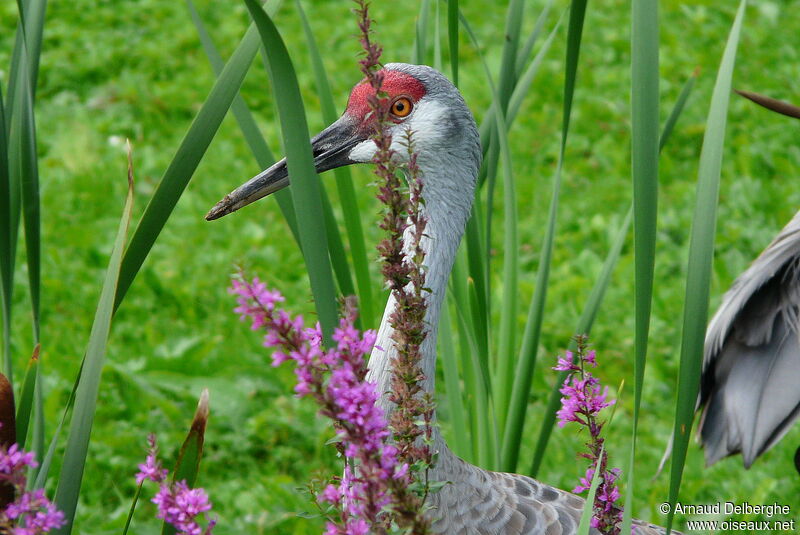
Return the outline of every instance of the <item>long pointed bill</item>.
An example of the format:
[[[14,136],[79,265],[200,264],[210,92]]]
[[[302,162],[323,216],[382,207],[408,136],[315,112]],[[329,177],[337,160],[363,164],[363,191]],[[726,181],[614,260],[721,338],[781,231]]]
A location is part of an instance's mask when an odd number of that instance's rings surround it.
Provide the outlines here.
[[[349,156],[352,149],[361,142],[366,140],[367,136],[357,128],[357,124],[352,118],[345,114],[311,140],[315,168],[318,173],[355,163]],[[289,185],[289,175],[285,157],[227,195],[212,208],[205,217],[209,221],[218,219]]]

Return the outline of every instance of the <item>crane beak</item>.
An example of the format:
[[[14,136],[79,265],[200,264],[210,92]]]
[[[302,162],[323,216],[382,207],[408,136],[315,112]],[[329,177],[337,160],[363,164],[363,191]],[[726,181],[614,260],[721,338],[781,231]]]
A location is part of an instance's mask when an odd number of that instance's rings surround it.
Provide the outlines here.
[[[311,139],[311,143],[315,169],[317,173],[352,164],[357,162],[350,158],[350,153],[355,146],[367,139],[367,135],[359,130],[354,119],[346,114]],[[286,160],[285,158],[260,173],[227,195],[212,208],[205,217],[208,221],[218,219],[289,185],[290,181]]]

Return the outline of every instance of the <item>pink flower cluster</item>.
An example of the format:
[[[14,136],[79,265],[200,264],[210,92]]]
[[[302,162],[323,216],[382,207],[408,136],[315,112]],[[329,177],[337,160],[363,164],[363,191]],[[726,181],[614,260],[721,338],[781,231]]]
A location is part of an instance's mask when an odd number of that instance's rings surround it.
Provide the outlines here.
[[[613,405],[615,401],[607,401],[608,387],[602,389],[598,379],[584,369],[586,364],[592,367],[597,367],[595,351],[591,350],[580,356],[576,364],[574,355],[571,351],[567,351],[565,357],[558,359],[558,364],[552,369],[571,372],[566,378],[560,390],[563,396],[561,400],[561,407],[557,413],[559,427],[563,427],[569,422],[575,422],[589,427],[593,436],[599,434],[601,426],[594,418],[602,409]],[[599,428],[591,428],[591,426],[599,426]]]
[[[26,471],[37,466],[33,453],[22,450],[16,443],[7,448],[0,446],[0,482],[13,487],[16,499],[0,511],[0,532],[15,535],[39,535],[61,527],[65,524],[64,515],[46,497],[43,489],[38,489],[31,491],[26,491],[27,481]]]
[[[328,349],[322,348],[320,327],[305,328],[302,316],[291,317],[286,311],[276,308],[276,304],[285,300],[278,292],[270,291],[257,277],[250,282],[234,279],[230,291],[237,296],[238,306],[235,310],[243,320],[249,318],[253,329],[265,329],[264,346],[276,349],[271,357],[275,367],[286,361],[294,361],[297,380],[295,390],[298,396],[311,396],[321,408],[320,413],[334,421],[343,454],[352,461],[337,485],[328,485],[318,498],[339,511],[339,518],[328,521],[326,533],[330,535],[362,535],[390,521],[385,513],[411,481],[407,465],[398,462],[396,448],[387,443],[390,433],[384,412],[376,403],[379,397],[374,384],[365,380],[367,369],[365,357],[372,349],[376,338],[374,331],[367,331],[362,334],[354,327],[355,307],[346,307],[345,313],[333,335],[336,346]]]
[[[607,454],[603,448],[604,440],[601,435],[603,424],[596,418],[602,409],[614,405],[615,401],[607,399],[608,388],[602,388],[597,378],[587,371],[587,367],[597,367],[595,350],[588,350],[588,339],[584,336],[577,336],[578,356],[567,350],[565,357],[558,358],[558,364],[552,369],[568,372],[561,388],[561,407],[557,413],[559,426],[563,427],[569,422],[574,422],[588,429],[590,437],[586,444],[589,451],[579,455],[590,460],[590,465],[573,492],[578,493],[588,491],[598,466],[600,471],[600,480],[594,499],[591,526],[606,534],[616,535],[620,533],[623,510],[617,503],[620,498],[620,493],[616,483],[620,474],[619,468],[607,468]]]
[[[151,501],[158,506],[157,517],[174,526],[180,535],[211,535],[213,529],[217,520],[211,519],[204,530],[196,520],[201,513],[207,513],[212,506],[207,494],[202,488],[189,488],[185,481],[175,482],[171,484],[167,481],[168,472],[159,462],[155,435],[151,434],[148,437],[148,452],[145,463],[139,465],[139,471],[136,475],[137,484],[142,485],[144,481],[149,480],[160,485],[159,490]]]

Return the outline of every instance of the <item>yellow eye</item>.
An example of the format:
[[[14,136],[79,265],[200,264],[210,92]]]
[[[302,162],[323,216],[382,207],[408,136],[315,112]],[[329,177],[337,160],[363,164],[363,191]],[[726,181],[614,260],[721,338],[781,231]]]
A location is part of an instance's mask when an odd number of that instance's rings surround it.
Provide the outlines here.
[[[393,102],[391,106],[391,113],[395,116],[401,118],[408,116],[412,110],[413,105],[410,99],[406,97],[400,97]]]

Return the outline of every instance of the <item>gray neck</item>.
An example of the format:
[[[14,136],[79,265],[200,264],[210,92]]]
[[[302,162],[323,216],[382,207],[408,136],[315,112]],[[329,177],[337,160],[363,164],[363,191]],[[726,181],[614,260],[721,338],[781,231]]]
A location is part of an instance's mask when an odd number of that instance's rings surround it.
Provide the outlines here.
[[[435,170],[423,164],[424,159],[420,158],[420,165],[423,170],[423,196],[425,203],[423,211],[427,219],[427,225],[422,244],[425,254],[426,287],[431,289],[427,299],[426,323],[428,331],[421,348],[422,359],[421,367],[425,377],[423,387],[426,392],[434,393],[436,354],[436,343],[439,318],[449,277],[471,208],[474,191],[474,176],[477,170],[466,168],[464,159],[454,159],[451,165],[437,165]],[[368,380],[376,382],[378,391],[381,395],[380,404],[388,414],[393,408],[386,395],[391,389],[391,361],[397,353],[392,338],[394,330],[389,323],[388,317],[394,310],[396,302],[391,295],[386,306],[378,334],[375,348],[370,356]],[[410,227],[406,231],[405,242],[410,243]],[[442,155],[438,155],[436,163],[441,164]]]

